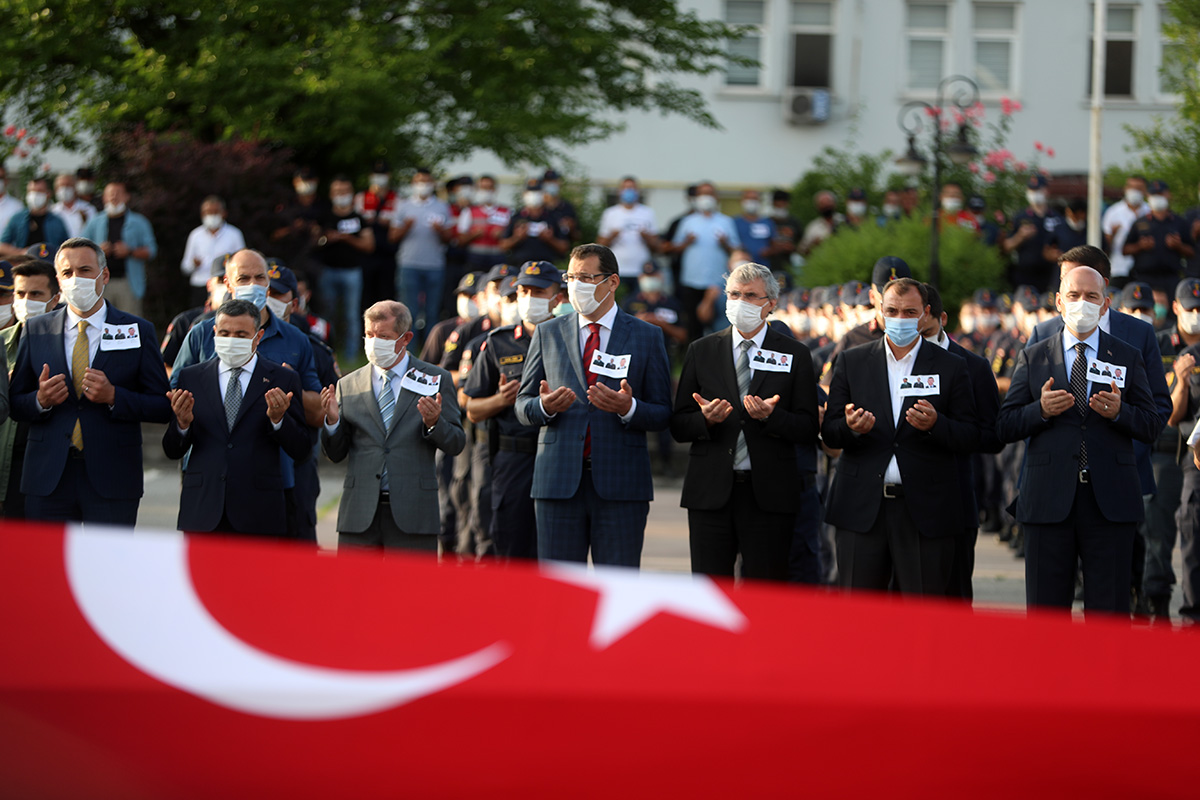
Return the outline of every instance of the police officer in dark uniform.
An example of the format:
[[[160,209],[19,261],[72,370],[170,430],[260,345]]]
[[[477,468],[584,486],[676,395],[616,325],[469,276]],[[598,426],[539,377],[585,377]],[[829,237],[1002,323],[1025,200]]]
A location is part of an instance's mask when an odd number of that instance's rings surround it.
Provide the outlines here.
[[[1015,371],[1017,356],[1023,349],[1033,329],[1039,321],[1040,296],[1035,288],[1029,285],[1018,286],[1012,296],[1014,327],[1000,330],[994,337],[990,364],[1002,402]],[[1009,443],[994,458],[1000,486],[998,508],[1007,508],[1016,498],[1021,465],[1023,461],[1025,442]],[[1017,535],[1017,523],[1007,514],[998,514],[996,520],[983,519],[982,527],[985,532],[998,531],[1001,542],[1012,542],[1017,549],[1023,544]]]
[[[973,215],[979,227],[980,237],[984,244],[989,247],[996,246],[1002,234],[1001,230],[998,224],[986,214],[986,199],[979,195],[973,195],[968,198],[966,205],[967,210]]]
[[[520,384],[525,359],[536,325],[552,318],[554,309],[562,300],[565,287],[561,272],[550,262],[526,262],[520,269],[514,282],[521,323],[494,329],[488,333],[465,386],[467,418],[478,427],[488,430],[492,478],[490,490],[491,514],[489,534],[497,555],[502,558],[537,558],[536,516],[531,495],[538,429],[525,426],[518,421],[514,409],[517,388]]]
[[[1051,210],[1048,204],[1045,177],[1036,173],[1028,178],[1026,194],[1028,207],[1013,217],[1011,233],[1001,241],[1001,249],[1006,254],[1016,253],[1016,261],[1011,270],[1010,278],[1013,285],[1030,284],[1044,291],[1057,281],[1057,266],[1046,259],[1045,250],[1050,234],[1062,223],[1062,219]]]
[[[1064,209],[1062,221],[1048,236],[1045,254],[1047,260],[1056,263],[1060,255],[1078,246],[1086,245],[1088,236],[1087,223],[1088,208],[1086,199],[1077,198],[1070,201]],[[1058,281],[1054,280],[1052,286],[1057,287]]]
[[[1169,191],[1166,182],[1155,180],[1149,186],[1151,213],[1138,219],[1131,227],[1122,252],[1135,258],[1131,275],[1132,279],[1150,284],[1156,296],[1156,302],[1166,305],[1170,292],[1174,291],[1183,273],[1183,260],[1195,255],[1194,244],[1189,227],[1184,220],[1169,209]]]
[[[1188,278],[1177,284],[1174,305],[1177,321],[1174,328],[1158,334],[1165,367],[1168,350],[1174,350],[1174,356],[1166,375],[1171,391],[1172,413],[1168,421],[1168,429],[1177,427],[1179,440],[1176,459],[1181,471],[1178,505],[1174,516],[1183,557],[1182,585],[1184,598],[1181,616],[1190,623],[1200,621],[1200,488],[1200,476],[1186,442],[1194,432],[1200,412],[1200,279]],[[1175,537],[1173,533],[1169,543],[1164,539],[1147,539],[1146,569],[1143,581],[1151,612],[1158,616],[1158,609],[1170,601],[1171,582],[1163,583],[1163,578],[1173,578],[1170,559]],[[1166,443],[1161,437],[1152,454],[1152,463],[1157,474],[1162,447]],[[1166,564],[1162,565],[1165,550]],[[1160,494],[1164,487],[1159,483]],[[1164,618],[1168,611],[1163,607]],[[1162,509],[1155,509],[1156,516]]]
[[[476,303],[476,296],[481,289],[486,272],[469,272],[460,279],[454,291],[455,314],[435,324],[428,333],[421,351],[420,360],[439,365],[446,351],[446,346],[451,334],[461,326],[481,316],[481,311]]]
[[[827,388],[833,362],[842,351],[858,345],[876,341],[884,337],[884,325],[882,319],[882,300],[883,290],[887,283],[898,278],[913,276],[911,270],[904,260],[896,256],[884,256],[877,261],[873,268],[871,285],[869,289],[869,298],[876,313],[874,319],[850,329],[837,343],[830,354],[823,369],[821,384]]]

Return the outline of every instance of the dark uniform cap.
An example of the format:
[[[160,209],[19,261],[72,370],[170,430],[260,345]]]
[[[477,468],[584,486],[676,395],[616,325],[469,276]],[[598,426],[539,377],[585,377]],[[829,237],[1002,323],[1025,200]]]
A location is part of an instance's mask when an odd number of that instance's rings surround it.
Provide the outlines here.
[[[842,304],[853,306],[858,304],[858,299],[859,295],[866,287],[861,281],[855,280],[851,280],[841,286],[839,292],[839,299]]]
[[[812,294],[808,289],[802,288],[791,291],[788,304],[800,310],[807,310],[811,301]]]
[[[34,258],[44,260],[50,260],[50,249],[46,243],[37,243],[31,245],[24,250],[25,254]]]
[[[1027,183],[1027,187],[1033,190],[1037,190],[1045,188],[1047,184],[1046,178],[1039,173],[1033,173],[1030,177]]]
[[[982,308],[990,308],[994,309],[999,307],[999,300],[996,294],[991,289],[985,288],[980,288],[974,293],[973,302],[978,306]]]
[[[1175,298],[1180,304],[1183,309],[1190,311],[1200,308],[1200,279],[1192,278],[1187,278],[1180,282],[1177,287],[1175,294]]]
[[[1113,286],[1110,285],[1106,287],[1106,296],[1109,300],[1114,302],[1119,306],[1121,294],[1121,290]]]
[[[487,273],[484,279],[485,284],[500,280],[505,277],[509,276],[515,272],[514,268],[506,264],[495,264]]]
[[[872,275],[872,284],[880,292],[889,281],[901,278],[912,278],[912,271],[904,260],[895,256],[884,256],[875,263]]]
[[[528,261],[523,264],[517,274],[514,287],[515,292],[515,286],[529,286],[541,289],[562,285],[561,271],[551,263],[544,261]]]
[[[977,195],[973,195],[967,200],[966,207],[973,212],[980,212],[984,210],[986,206],[985,199],[981,196]]]
[[[864,286],[864,287],[858,294],[855,305],[862,307],[870,308],[874,305],[871,300],[870,291],[869,287]]]
[[[319,179],[316,173],[311,167],[306,166],[298,169],[294,174],[293,179],[297,179],[307,181],[311,181]]]
[[[1165,181],[1159,180],[1150,181],[1148,188],[1148,194],[1153,195],[1160,195],[1170,190],[1169,187]]]
[[[1148,284],[1140,282],[1133,282],[1126,285],[1121,293],[1120,302],[1120,308],[1135,310],[1153,310],[1154,302],[1152,289]]]
[[[851,200],[865,201],[867,198],[865,191],[861,188],[851,188],[846,199]]]
[[[809,302],[811,307],[819,308],[824,305],[826,294],[826,287],[816,287],[811,289],[809,295]]]
[[[542,181],[546,182],[562,180],[560,174],[556,171],[552,169],[547,169],[542,176]]]
[[[541,179],[531,178],[525,182],[525,191],[541,191],[543,188]]]
[[[1027,285],[1021,285],[1015,291],[1013,297],[1014,303],[1019,305],[1027,312],[1035,312],[1039,306],[1039,296],[1034,287]]]
[[[516,294],[516,285],[517,275],[508,275],[502,279],[498,289],[501,297],[508,297]]]
[[[464,294],[474,296],[479,290],[479,288],[482,284],[485,273],[481,272],[470,272],[463,276],[460,280],[455,290],[456,295]]]
[[[1055,294],[1054,292],[1046,292],[1041,295],[1039,299],[1039,308],[1050,311],[1056,311]]]
[[[6,260],[0,260],[0,290],[8,291],[12,291],[14,287],[13,268],[11,264]]]
[[[235,253],[228,253],[214,258],[210,266],[210,277],[223,277],[226,272],[226,266],[229,260]]]
[[[645,263],[642,268],[642,274],[649,275],[655,275],[660,273],[662,269],[652,260]]]
[[[268,275],[270,286],[270,290],[279,293],[291,292],[294,299],[298,294],[298,282],[293,271],[275,259],[268,259]]]
[[[379,159],[373,162],[371,166],[371,174],[389,174],[391,171],[390,166],[386,160]]]

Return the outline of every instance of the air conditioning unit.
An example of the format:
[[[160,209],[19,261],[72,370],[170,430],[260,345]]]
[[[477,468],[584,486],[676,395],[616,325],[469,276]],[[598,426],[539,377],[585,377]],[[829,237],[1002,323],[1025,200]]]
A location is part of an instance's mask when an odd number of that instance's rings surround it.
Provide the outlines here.
[[[829,120],[831,111],[831,97],[828,89],[820,88],[802,88],[790,87],[784,90],[783,101],[783,114],[786,121],[793,125],[812,125],[823,124]]]

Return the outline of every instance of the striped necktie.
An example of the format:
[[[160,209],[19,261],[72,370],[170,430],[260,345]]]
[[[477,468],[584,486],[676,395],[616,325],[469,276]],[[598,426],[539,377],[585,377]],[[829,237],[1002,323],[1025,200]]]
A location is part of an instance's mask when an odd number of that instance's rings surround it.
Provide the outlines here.
[[[390,432],[394,414],[395,398],[391,383],[391,371],[384,371],[382,375],[382,387],[379,394],[378,399],[385,435]],[[380,475],[381,481],[380,486],[382,491],[389,489],[388,472],[385,459]]]
[[[87,320],[80,320],[77,327],[78,333],[73,347],[71,367],[73,385],[75,393],[78,398],[83,398],[83,382],[88,365],[89,347],[87,332]],[[83,451],[83,441],[80,421],[77,417],[71,436],[71,446],[79,451]]]
[[[1075,407],[1082,417],[1086,415],[1088,409],[1087,386],[1088,382],[1087,373],[1086,343],[1080,342],[1075,345],[1076,355],[1071,371],[1070,382],[1075,401]],[[1086,444],[1086,440],[1081,438],[1079,457],[1079,466],[1081,470],[1087,468],[1088,464]]]
[[[243,396],[240,380],[240,375],[243,371],[241,367],[233,367],[230,371],[225,397],[225,406],[228,430],[232,431],[239,412]]]
[[[739,394],[739,398],[743,401],[749,390],[751,375],[748,353],[753,341],[745,338],[739,345],[740,351],[736,366],[736,374]],[[735,448],[734,461],[735,468],[748,457],[748,449],[743,432],[739,431]]]

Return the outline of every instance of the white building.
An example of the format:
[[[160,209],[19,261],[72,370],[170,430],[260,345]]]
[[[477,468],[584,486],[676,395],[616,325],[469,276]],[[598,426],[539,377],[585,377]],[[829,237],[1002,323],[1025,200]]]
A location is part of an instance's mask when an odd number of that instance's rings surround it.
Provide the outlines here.
[[[904,151],[907,141],[896,119],[901,108],[911,100],[935,101],[937,84],[945,76],[961,74],[977,81],[988,120],[999,118],[1001,97],[1021,103],[1007,147],[1020,159],[1033,157],[1035,140],[1056,151],[1041,164],[1055,174],[1086,174],[1089,142],[1092,6],[1090,0],[1026,0],[1017,3],[986,0],[871,0],[685,0],[680,4],[704,17],[754,26],[753,33],[730,47],[761,62],[761,68],[737,68],[689,83],[700,89],[724,130],[709,130],[680,117],[637,112],[625,115],[626,131],[570,153],[595,188],[611,189],[624,174],[637,175],[662,220],[682,209],[683,187],[700,179],[713,179],[724,194],[748,187],[788,187],[809,169],[813,157],[824,147],[854,145],[863,152]],[[1131,160],[1125,124],[1146,125],[1155,114],[1170,115],[1176,99],[1163,90],[1159,69],[1170,43],[1160,34],[1165,12],[1159,0],[1125,0],[1108,3],[1106,97],[1102,138],[1103,164],[1124,164]],[[449,172],[493,172],[505,183],[516,183],[525,176],[486,154],[450,165]],[[819,114],[824,94],[828,92],[828,115]],[[815,97],[818,114],[806,113]]]

